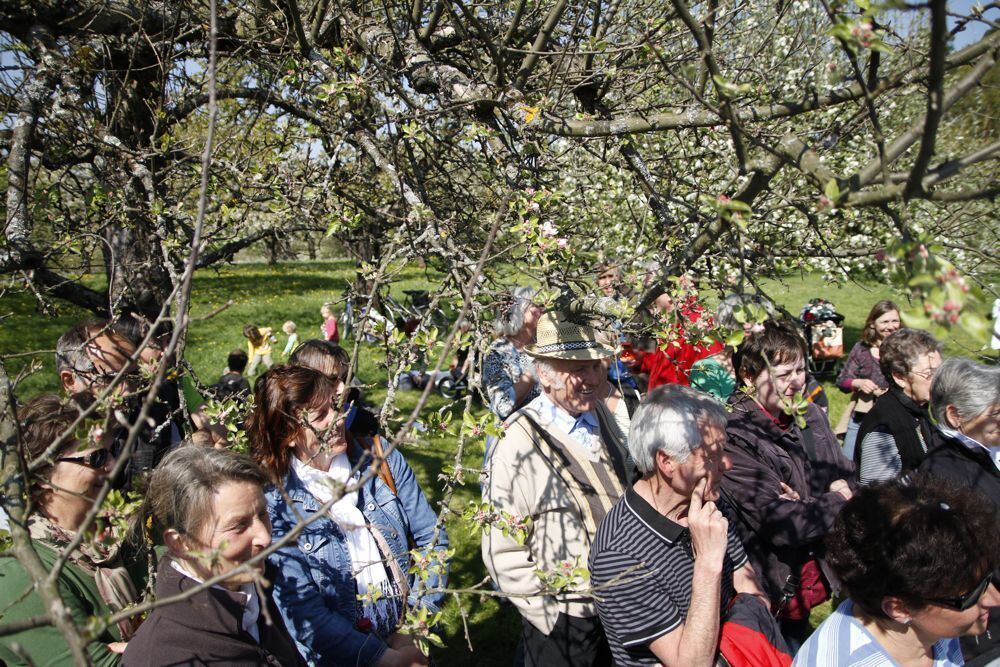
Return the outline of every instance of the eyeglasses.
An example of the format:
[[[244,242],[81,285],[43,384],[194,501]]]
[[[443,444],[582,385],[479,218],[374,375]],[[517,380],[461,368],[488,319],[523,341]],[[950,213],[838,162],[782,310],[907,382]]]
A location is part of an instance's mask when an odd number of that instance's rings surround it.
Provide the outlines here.
[[[933,376],[937,370],[937,366],[933,368],[929,368],[923,371],[909,371],[913,375],[918,376],[925,380],[930,380]]]
[[[928,598],[927,601],[938,605],[949,607],[958,611],[963,611],[967,610],[979,602],[991,582],[996,586],[1000,586],[1000,567],[988,573],[972,590],[965,594],[957,597],[949,598]]]
[[[102,448],[95,450],[84,456],[62,457],[55,460],[58,462],[66,462],[75,463],[87,466],[94,469],[100,469],[104,467],[111,455],[110,450]]]

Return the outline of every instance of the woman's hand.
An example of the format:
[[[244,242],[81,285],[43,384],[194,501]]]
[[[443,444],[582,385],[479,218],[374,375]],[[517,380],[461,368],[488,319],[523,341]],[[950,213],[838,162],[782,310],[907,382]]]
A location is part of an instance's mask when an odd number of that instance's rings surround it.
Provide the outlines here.
[[[428,660],[415,644],[409,635],[394,633],[386,640],[390,648],[381,656],[378,667],[424,667],[429,664]]]
[[[106,644],[109,651],[115,654],[119,654],[120,655],[124,653],[127,647],[127,642],[115,642]]]
[[[851,384],[852,388],[856,391],[869,394],[876,394],[881,392],[880,388],[876,383],[871,380],[858,378],[853,380]]]
[[[791,487],[783,482],[779,482],[781,492],[779,495],[780,499],[791,501],[800,501],[801,499],[799,494]]]
[[[853,493],[847,481],[839,479],[831,483],[829,487],[829,492],[836,492],[843,496],[845,500],[849,500],[853,497]]]

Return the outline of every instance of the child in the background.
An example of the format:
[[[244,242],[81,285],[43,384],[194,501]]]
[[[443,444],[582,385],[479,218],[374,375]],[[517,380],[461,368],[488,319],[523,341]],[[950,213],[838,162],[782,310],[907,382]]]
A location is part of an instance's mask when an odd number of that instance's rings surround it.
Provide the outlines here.
[[[296,324],[292,321],[286,321],[282,326],[282,331],[288,336],[285,348],[281,354],[282,358],[288,358],[291,353],[298,347],[299,342]]]
[[[241,350],[234,350],[228,355],[227,364],[227,371],[211,389],[217,400],[221,401],[233,396],[246,400],[252,391],[250,385],[244,374],[248,361],[248,355]]]
[[[273,364],[271,353],[271,343],[278,340],[273,336],[271,327],[257,327],[253,325],[247,325],[242,332],[248,340],[248,356],[250,363],[246,375],[251,377],[260,363],[269,369]]]
[[[321,315],[324,319],[321,329],[324,339],[334,343],[339,343],[339,333],[337,320],[333,313],[331,304],[327,303],[322,306],[320,311]]]

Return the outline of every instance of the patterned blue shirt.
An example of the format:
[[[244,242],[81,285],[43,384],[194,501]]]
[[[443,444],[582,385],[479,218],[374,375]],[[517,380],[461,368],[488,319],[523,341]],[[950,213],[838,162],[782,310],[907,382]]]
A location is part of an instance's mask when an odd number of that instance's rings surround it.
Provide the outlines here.
[[[546,394],[543,393],[529,403],[529,407],[539,415],[539,425],[548,431],[553,427],[568,434],[571,438],[591,453],[602,446],[600,435],[599,422],[592,411],[583,413],[578,417],[574,417],[551,401]]]

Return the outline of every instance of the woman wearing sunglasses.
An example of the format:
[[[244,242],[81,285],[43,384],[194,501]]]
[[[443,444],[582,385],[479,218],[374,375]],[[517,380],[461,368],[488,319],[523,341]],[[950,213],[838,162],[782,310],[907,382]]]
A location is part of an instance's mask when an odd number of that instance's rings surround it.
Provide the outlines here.
[[[51,570],[68,544],[76,537],[115,463],[98,430],[81,427],[78,433],[65,438],[64,444],[52,454],[29,480],[26,491],[35,508],[27,523],[34,548],[47,570]],[[59,593],[78,628],[84,628],[93,617],[107,616],[137,601],[145,579],[146,559],[123,556],[117,543],[103,527],[91,526],[80,546],[71,553],[58,578]],[[30,464],[41,459],[53,442],[68,430],[79,414],[75,407],[63,404],[59,397],[50,395],[33,399],[18,411],[23,458]],[[8,665],[39,664],[72,664],[72,658],[64,635],[52,625],[41,625],[25,631],[0,637],[0,659]],[[34,591],[32,578],[9,550],[0,555],[0,601],[4,623],[25,620],[46,613],[41,599]],[[130,619],[102,631],[85,649],[94,665],[117,665],[125,645],[137,628],[139,621]],[[13,651],[14,644],[20,645],[20,653]]]
[[[849,502],[838,517],[829,540],[828,561],[848,597],[804,644],[792,664],[799,667],[902,666],[950,667],[964,664],[958,637],[984,633],[991,609],[1000,605],[998,566],[1000,562],[1000,533],[996,529],[999,518],[978,494],[935,477],[921,475],[863,489]]]
[[[340,408],[343,382],[308,367],[276,366],[256,380],[255,405],[246,425],[253,455],[273,482],[266,495],[274,542],[304,523],[301,532],[270,557],[275,566],[274,595],[279,609],[304,658],[312,665],[427,665],[426,660],[409,635],[397,632],[406,612],[435,614],[442,595],[431,590],[445,584],[447,539],[408,464],[398,450],[385,456],[391,474],[383,479],[368,446],[349,434]],[[426,580],[411,574],[411,548],[427,558]]]

